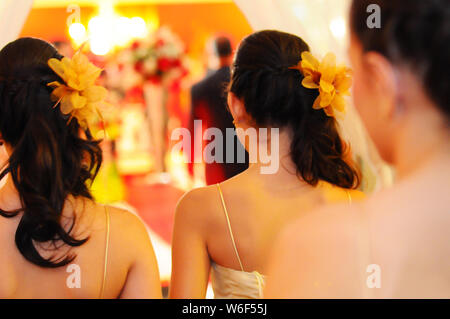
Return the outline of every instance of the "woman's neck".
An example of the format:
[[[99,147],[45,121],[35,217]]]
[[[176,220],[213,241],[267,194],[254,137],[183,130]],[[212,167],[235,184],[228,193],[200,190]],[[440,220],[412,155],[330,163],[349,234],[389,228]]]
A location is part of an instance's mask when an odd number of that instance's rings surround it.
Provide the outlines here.
[[[265,188],[275,192],[277,191],[292,190],[305,187],[312,187],[297,176],[297,168],[291,158],[291,137],[289,132],[285,130],[280,130],[278,136],[272,136],[268,141],[260,140],[258,144],[258,149],[267,149],[268,155],[270,159],[270,166],[277,168],[270,170],[265,169],[269,165],[267,160],[261,160],[260,156],[258,156],[258,161],[251,163],[247,173],[252,175],[252,179],[261,185]],[[273,143],[277,143],[278,144],[274,147]]]
[[[421,169],[433,162],[439,158],[446,158],[450,160],[450,133],[443,117],[437,110],[432,109],[427,112],[417,112],[411,116],[409,118],[403,129],[401,129],[397,137],[394,163],[396,167],[399,178],[404,178]]]
[[[0,208],[4,211],[13,211],[21,208],[22,207],[19,194],[13,183],[10,173],[8,173],[2,178],[6,180],[4,185],[0,190]]]

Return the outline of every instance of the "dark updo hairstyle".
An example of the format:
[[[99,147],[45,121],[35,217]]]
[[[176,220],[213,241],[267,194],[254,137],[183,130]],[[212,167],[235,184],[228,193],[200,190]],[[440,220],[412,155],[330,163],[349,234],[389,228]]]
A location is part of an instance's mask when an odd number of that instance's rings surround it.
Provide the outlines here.
[[[75,221],[75,217],[67,231],[63,228],[62,211],[68,195],[79,196],[92,199],[87,182],[94,179],[102,162],[102,154],[98,141],[94,141],[89,131],[85,131],[86,138],[80,137],[80,127],[75,118],[68,123],[69,116],[63,115],[58,106],[54,108],[55,103],[50,97],[52,89],[46,85],[53,81],[64,82],[49,67],[47,63],[50,58],[63,58],[53,46],[42,40],[31,38],[22,38],[8,44],[0,52],[0,135],[13,149],[7,168],[0,175],[1,179],[9,172],[20,197],[22,207],[14,211],[5,211],[0,209],[0,215],[9,218],[14,217],[23,212],[15,236],[16,246],[25,259],[41,267],[59,267],[70,263],[76,256],[67,254],[61,257],[43,258],[34,244],[53,242],[57,248],[59,243],[74,247],[84,244],[88,239],[76,239],[71,234]]]
[[[449,119],[450,116],[450,0],[354,0],[351,9],[351,29],[361,43],[364,51],[376,51],[388,58],[393,64],[408,65],[413,72],[423,81],[426,92],[436,105]],[[367,20],[371,14],[368,10],[368,5],[378,5],[381,10],[381,28],[368,28]]]
[[[243,100],[246,111],[260,127],[268,126],[272,127],[287,128],[292,131],[292,140],[290,150],[291,159],[295,163],[298,176],[308,183],[314,186],[321,180],[325,181],[340,187],[350,189],[358,187],[360,181],[358,172],[352,165],[345,160],[347,149],[338,132],[335,118],[327,116],[323,110],[313,110],[313,104],[319,93],[317,89],[309,89],[302,86],[302,81],[304,77],[300,71],[289,68],[298,64],[301,59],[301,53],[309,50],[308,45],[299,37],[286,33],[268,30],[255,33],[247,37],[240,45],[234,62],[230,90],[236,97]]]

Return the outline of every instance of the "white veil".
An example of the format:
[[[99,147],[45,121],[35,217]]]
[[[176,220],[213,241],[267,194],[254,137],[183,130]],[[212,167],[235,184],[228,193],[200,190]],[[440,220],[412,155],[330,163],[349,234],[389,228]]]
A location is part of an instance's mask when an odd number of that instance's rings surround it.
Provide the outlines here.
[[[323,56],[328,52],[333,52],[337,57],[338,61],[348,63],[347,50],[349,38],[348,25],[348,12],[352,0],[233,0],[242,11],[255,31],[267,29],[274,29],[298,35],[308,43],[314,55],[319,57]],[[393,177],[392,171],[380,158],[376,149],[370,139],[353,105],[348,105],[346,114],[343,119],[338,119],[343,136],[350,143],[355,159],[360,165],[364,177],[362,188],[365,192],[371,192],[385,186],[391,185]]]

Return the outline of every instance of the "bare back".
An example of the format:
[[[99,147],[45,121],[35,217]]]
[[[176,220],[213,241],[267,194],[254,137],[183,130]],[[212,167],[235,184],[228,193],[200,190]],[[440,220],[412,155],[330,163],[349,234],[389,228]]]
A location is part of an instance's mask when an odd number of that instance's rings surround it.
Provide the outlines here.
[[[371,240],[370,252],[373,263],[379,264],[381,271],[381,288],[373,290],[374,296],[384,298],[450,298],[450,199],[449,195],[450,185],[450,170],[448,164],[436,166],[400,183],[395,189],[383,193],[371,199],[364,207],[368,216],[369,231]]]
[[[266,273],[267,261],[273,249],[273,244],[283,229],[304,213],[327,203],[338,201],[348,202],[350,193],[357,199],[363,195],[356,191],[347,191],[327,184],[323,184],[316,188],[299,182],[297,187],[278,193],[271,192],[262,185],[252,185],[250,181],[246,181],[247,176],[243,175],[239,178],[228,180],[221,185],[224,199],[225,207],[220,204],[220,199],[216,189],[210,191],[217,194],[211,194],[210,199],[215,201],[215,208],[211,215],[215,217],[210,220],[214,224],[207,228],[211,230],[206,239],[211,259],[223,266],[235,269],[240,269],[230,238],[230,233],[227,228],[224,209],[226,209],[230,219],[231,226],[236,242],[237,249],[242,260],[243,266],[246,271],[257,271],[261,273]]]
[[[217,185],[196,189],[185,195],[178,205],[175,221],[171,294],[171,298],[203,298],[208,281],[211,263],[234,270],[257,273],[264,275],[267,270],[267,265],[276,240],[284,228],[303,214],[323,204],[335,202],[348,202],[350,198],[357,200],[365,195],[357,191],[349,191],[323,183],[316,187],[301,182],[294,175],[289,177],[291,183],[283,185],[278,177],[268,177],[258,181],[257,174],[250,169],[241,174],[220,184],[220,189],[223,195],[223,203]],[[233,244],[231,233],[233,233],[236,249]],[[227,222],[227,214],[230,224]],[[242,263],[241,269],[239,257]]]
[[[126,211],[116,208],[103,206],[88,200],[79,200],[74,205],[77,218],[73,233],[77,239],[89,237],[88,241],[80,247],[70,249],[69,254],[76,254],[76,259],[67,266],[55,268],[42,268],[27,261],[20,253],[14,241],[15,234],[21,215],[11,219],[0,218],[0,261],[2,265],[2,280],[0,280],[0,298],[114,298],[132,296],[146,298],[157,297],[160,293],[158,272],[151,245],[144,227],[138,218]],[[149,269],[140,273],[142,282],[149,287],[133,287],[132,267],[136,268],[141,265]],[[60,256],[68,252],[68,248],[64,246],[57,250],[46,251],[49,245],[42,245],[38,249],[42,256],[48,257],[53,255]]]
[[[271,298],[450,298],[450,198],[447,193],[450,188],[450,172],[448,159],[433,164],[398,183],[394,188],[385,190],[350,208],[342,205],[326,207],[313,212],[298,220],[283,233],[272,258],[266,295]]]

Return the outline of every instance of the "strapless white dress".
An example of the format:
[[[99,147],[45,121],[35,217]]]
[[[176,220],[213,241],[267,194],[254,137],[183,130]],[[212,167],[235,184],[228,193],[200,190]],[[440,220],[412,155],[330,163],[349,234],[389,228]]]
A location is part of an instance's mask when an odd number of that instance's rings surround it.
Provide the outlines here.
[[[257,272],[247,272],[224,267],[212,262],[211,275],[211,280],[215,298],[218,299],[259,299],[263,298],[263,291],[266,280],[265,276],[262,275]]]

